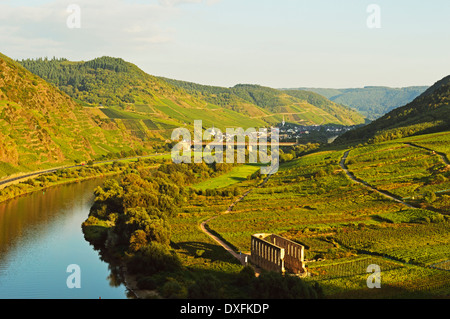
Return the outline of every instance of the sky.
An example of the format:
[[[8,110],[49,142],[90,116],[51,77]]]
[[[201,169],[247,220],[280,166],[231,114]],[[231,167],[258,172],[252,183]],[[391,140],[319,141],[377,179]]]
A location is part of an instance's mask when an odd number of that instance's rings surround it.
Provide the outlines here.
[[[85,61],[102,56],[119,57],[135,64],[149,74],[203,84],[230,87],[240,83],[258,84],[278,88],[311,87],[345,88],[375,85],[397,87],[433,84],[450,73],[450,1],[391,0],[191,0],[0,0],[0,52],[14,59],[45,57],[63,57],[75,61]],[[75,4],[79,11],[69,10]]]

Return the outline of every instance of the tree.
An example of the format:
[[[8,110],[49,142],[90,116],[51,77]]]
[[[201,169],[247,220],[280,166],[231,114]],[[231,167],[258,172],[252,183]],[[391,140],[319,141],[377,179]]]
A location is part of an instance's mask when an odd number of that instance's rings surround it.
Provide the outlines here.
[[[435,193],[431,191],[427,191],[424,196],[424,200],[428,203],[433,203],[437,198],[437,197]]]
[[[437,174],[439,175],[436,175],[435,182],[439,184],[442,183],[443,183],[447,180],[445,176],[441,174]]]
[[[237,285],[243,287],[248,287],[252,285],[254,280],[255,280],[255,270],[250,266],[245,266],[239,273],[237,277]]]
[[[174,272],[180,270],[182,266],[181,262],[177,255],[166,246],[158,243],[153,242],[143,247],[133,255],[128,258],[126,262],[127,268],[130,272],[135,274],[137,273],[145,275],[152,275],[161,271],[165,271]]]
[[[322,293],[320,288],[318,285],[312,286],[307,283],[300,278],[293,276],[280,274],[273,272],[268,272],[260,275],[253,283],[251,294],[251,298],[260,299],[316,299],[322,297]]]
[[[223,297],[223,290],[221,281],[216,277],[210,274],[202,274],[195,282],[188,287],[188,298],[193,299],[219,299]]]
[[[137,230],[132,234],[130,239],[130,243],[129,247],[132,252],[136,252],[146,245],[147,245],[148,241],[147,240],[147,235],[144,231],[139,229],[140,230]]]

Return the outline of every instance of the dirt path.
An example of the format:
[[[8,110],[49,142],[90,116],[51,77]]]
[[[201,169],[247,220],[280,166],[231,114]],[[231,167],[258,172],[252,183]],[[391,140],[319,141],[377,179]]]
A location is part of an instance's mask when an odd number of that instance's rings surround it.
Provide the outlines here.
[[[346,151],[343,156],[340,162],[341,167],[349,178],[353,181],[362,185],[386,197],[392,200],[402,204],[408,207],[409,208],[417,208],[405,202],[401,199],[396,197],[393,195],[381,190],[379,190],[372,186],[368,183],[367,182],[356,177],[353,173],[348,170],[348,168],[345,163],[347,159],[348,155],[350,151]]]
[[[438,152],[432,149],[425,147],[412,143],[404,143],[409,146],[422,149],[430,151],[434,153],[435,154],[440,156],[442,160],[446,165],[450,165],[450,162],[445,153]]]
[[[262,187],[266,183],[270,177],[270,175],[264,179],[264,181],[257,186],[249,190],[236,200],[228,207],[226,211],[218,215],[211,217],[200,224],[200,229],[222,247],[235,258],[239,260],[242,265],[248,265],[249,260],[251,256],[248,254],[235,252],[226,242],[216,235],[209,230],[208,223],[218,217],[225,214],[229,214],[233,210],[234,206],[240,202],[252,191],[256,188]],[[259,276],[259,270],[255,269],[256,276]]]

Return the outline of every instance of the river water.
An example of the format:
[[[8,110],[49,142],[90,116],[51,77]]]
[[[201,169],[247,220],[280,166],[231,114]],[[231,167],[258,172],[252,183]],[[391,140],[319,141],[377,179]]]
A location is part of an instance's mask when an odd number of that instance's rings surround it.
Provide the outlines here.
[[[126,299],[128,294],[126,287],[112,274],[109,264],[101,260],[98,253],[84,238],[81,228],[81,224],[87,217],[94,198],[93,190],[104,182],[103,178],[71,184],[58,186],[9,201],[5,203],[0,203],[0,299],[12,298],[19,299]],[[72,280],[74,274],[79,275],[76,280],[80,283],[81,288],[69,288],[67,282],[70,275],[70,282],[77,282]],[[78,264],[80,272],[76,273],[68,272],[68,265]]]

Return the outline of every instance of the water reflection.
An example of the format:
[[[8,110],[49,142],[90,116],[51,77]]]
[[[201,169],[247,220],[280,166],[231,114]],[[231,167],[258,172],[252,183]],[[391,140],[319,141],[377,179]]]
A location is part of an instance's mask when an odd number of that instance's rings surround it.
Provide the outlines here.
[[[93,190],[102,183],[102,178],[88,181],[61,186],[38,192],[0,204],[0,298],[127,298],[127,291],[122,282],[119,270],[102,260],[97,252],[85,240],[81,228],[81,224],[87,217],[93,201]],[[65,271],[69,264],[78,264],[81,269],[81,289],[68,289],[66,283],[66,279],[70,274]]]

